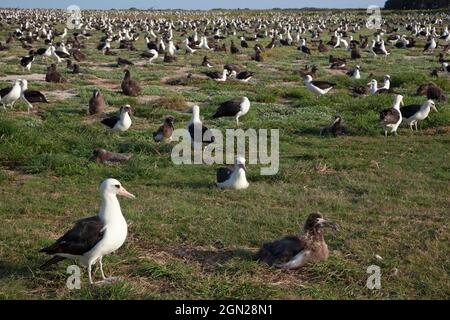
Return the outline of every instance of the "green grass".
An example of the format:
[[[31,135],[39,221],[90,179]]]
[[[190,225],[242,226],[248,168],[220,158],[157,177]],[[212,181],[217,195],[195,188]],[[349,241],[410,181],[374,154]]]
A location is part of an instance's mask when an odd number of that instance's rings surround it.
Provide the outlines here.
[[[261,64],[249,61],[250,48],[237,57],[221,53],[207,53],[217,70],[227,62],[237,63],[256,73],[254,80],[246,84],[233,82],[219,83],[197,77],[205,69],[200,67],[203,52],[190,56],[180,53],[178,63],[165,64],[159,59],[155,65],[132,66],[132,77],[140,81],[145,96],[156,96],[148,101],[123,96],[119,91],[123,74],[120,68],[94,69],[96,62],[102,65],[113,64],[117,57],[105,57],[94,49],[101,33],[94,32],[94,37],[85,42],[90,64],[82,63],[83,76],[69,75],[62,64],[59,68],[69,80],[68,84],[58,85],[29,80],[29,88],[47,91],[75,89],[77,96],[62,100],[53,99],[49,105],[40,105],[30,114],[24,112],[25,106],[19,102],[15,111],[0,112],[0,215],[3,225],[0,229],[0,299],[267,299],[446,299],[450,296],[449,275],[449,248],[450,114],[449,103],[437,103],[438,111],[420,124],[421,132],[413,133],[407,128],[401,128],[397,137],[384,137],[377,120],[379,111],[392,104],[392,96],[353,97],[348,88],[368,82],[370,72],[379,80],[389,72],[394,90],[404,95],[405,104],[422,103],[425,99],[415,95],[417,85],[432,80],[449,93],[450,79],[444,75],[436,80],[429,77],[430,70],[437,67],[436,56],[422,55],[423,38],[413,50],[390,49],[391,55],[386,59],[375,59],[366,52],[361,61],[363,80],[354,82],[344,75],[333,75],[328,72],[328,54],[304,56],[293,47],[276,48],[265,53],[265,61]],[[196,165],[175,166],[170,159],[171,146],[154,144],[152,134],[167,115],[175,115],[177,128],[185,127],[190,118],[188,103],[201,105],[201,116],[209,127],[223,129],[235,127],[234,119],[210,119],[218,105],[224,100],[245,94],[252,102],[252,109],[241,121],[241,128],[280,129],[280,172],[274,176],[259,176],[260,165],[248,166],[249,189],[241,192],[219,190],[214,187],[216,166]],[[105,258],[105,272],[121,278],[116,284],[102,287],[89,287],[84,269],[81,290],[70,291],[65,286],[67,261],[44,273],[37,268],[47,258],[36,251],[58,237],[79,218],[96,214],[99,206],[98,186],[107,176],[119,179],[129,191],[137,195],[137,200],[120,199],[124,214],[130,225],[127,243],[114,254]],[[317,210],[338,224],[337,230],[327,230],[326,239],[332,254],[327,261],[292,272],[271,269],[252,260],[252,253],[265,241],[299,231],[307,214]],[[94,88],[100,88],[113,113],[121,104],[130,103],[135,111],[132,128],[124,134],[109,134],[95,118],[86,117],[85,109]],[[331,93],[318,99],[305,88],[297,72],[305,63],[319,65],[318,79],[334,81],[338,85]],[[87,161],[96,147],[135,154],[133,160],[123,166],[104,166]],[[339,138],[320,138],[319,131],[338,113],[342,115],[351,135]],[[3,58],[26,53],[17,43],[9,52],[0,52],[0,76],[23,74],[16,61]],[[380,265],[382,272],[382,289],[374,291],[366,289],[366,268],[373,264]],[[139,62],[139,52],[119,51],[121,56]],[[44,73],[45,63],[33,63],[32,73]],[[332,55],[349,56],[348,52],[338,48]],[[116,85],[117,90],[105,86],[103,80]],[[142,36],[136,45],[141,50],[144,46]],[[0,82],[2,89],[10,83]]]

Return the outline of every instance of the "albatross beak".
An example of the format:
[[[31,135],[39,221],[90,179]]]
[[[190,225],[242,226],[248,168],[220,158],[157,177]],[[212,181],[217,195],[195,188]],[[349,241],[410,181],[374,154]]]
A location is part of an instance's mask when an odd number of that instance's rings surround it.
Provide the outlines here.
[[[118,192],[118,195],[122,195],[123,196],[131,199],[135,199],[136,197],[136,196],[128,192],[125,188],[121,187]]]
[[[318,221],[319,224],[324,227],[331,227],[335,229],[336,228],[336,224],[332,221],[321,218],[319,218]]]
[[[433,105],[432,104],[431,108],[433,111],[438,112],[437,108]]]

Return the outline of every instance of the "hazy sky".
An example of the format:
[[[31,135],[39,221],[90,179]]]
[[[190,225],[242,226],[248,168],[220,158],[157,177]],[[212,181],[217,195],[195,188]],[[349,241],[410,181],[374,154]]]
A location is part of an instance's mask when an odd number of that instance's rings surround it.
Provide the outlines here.
[[[316,7],[325,8],[366,8],[370,5],[377,5],[381,7],[385,4],[385,0],[307,0],[249,0],[245,1],[227,0],[130,0],[55,0],[45,0],[41,1],[29,0],[0,0],[0,7],[18,8],[33,8],[37,7],[46,8],[65,8],[73,4],[77,5],[82,9],[106,9],[115,8],[120,9],[134,7],[145,9],[153,7],[157,9],[177,8],[184,9],[200,9],[223,8],[271,8],[275,7],[286,8]]]

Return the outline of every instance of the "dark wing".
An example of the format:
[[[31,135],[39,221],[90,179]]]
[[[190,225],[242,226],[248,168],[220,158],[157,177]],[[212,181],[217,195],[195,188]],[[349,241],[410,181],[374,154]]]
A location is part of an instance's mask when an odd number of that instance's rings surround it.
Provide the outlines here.
[[[380,112],[380,120],[382,123],[389,124],[394,124],[398,122],[400,118],[400,114],[396,109],[390,108],[392,109],[386,109]]]
[[[225,168],[220,168],[218,169],[216,174],[217,180],[218,183],[222,183],[228,180],[232,173],[229,169],[224,167]]]
[[[163,125],[159,127],[157,131],[153,133],[153,137],[156,142],[158,142],[162,140],[163,139],[163,135],[164,127]]]
[[[321,89],[325,89],[335,86],[335,84],[333,83],[328,82],[324,81],[311,81],[312,84],[317,87]]]
[[[402,116],[402,117],[407,119],[411,117],[419,111],[421,107],[420,105],[409,105],[400,109]]]
[[[32,90],[26,90],[23,95],[28,102],[33,103],[48,103],[47,99],[46,98],[41,92]]]
[[[205,75],[206,75],[211,78],[213,79],[220,78],[221,78],[222,75],[218,72],[207,71],[206,73],[205,71]]]
[[[61,253],[76,255],[82,255],[90,250],[103,238],[104,230],[104,223],[100,220],[98,216],[95,216],[77,221],[75,226],[50,246],[42,249],[40,251],[51,255]]]
[[[213,136],[211,131],[206,127],[202,125],[201,130],[202,128],[202,142],[205,143],[211,143],[215,141],[215,137]],[[195,127],[195,124],[191,124],[188,129],[192,140],[194,141],[198,141],[194,138]]]
[[[248,71],[244,71],[242,72],[237,75],[237,79],[246,79],[253,76],[255,74],[253,73]]]
[[[7,95],[12,89],[12,87],[7,87],[9,88],[4,88],[0,90],[0,96],[3,97]]]
[[[113,128],[120,119],[119,117],[115,116],[112,117],[101,120],[103,121],[100,122],[107,126],[111,128]]]
[[[391,92],[389,89],[383,88],[381,88],[377,90],[376,93],[379,94],[387,94]]]
[[[222,103],[213,116],[213,118],[226,117],[230,117],[234,116],[239,112],[241,111],[241,106],[242,100],[239,98],[235,99],[233,99],[229,101]]]
[[[264,243],[262,247],[258,252],[256,256],[257,259],[266,263],[269,265],[273,265],[276,262],[287,262],[293,257],[304,249],[305,244],[302,240],[295,236],[287,236],[283,238],[272,242]]]
[[[55,54],[61,58],[70,58],[70,55],[64,52],[60,51],[55,51]]]

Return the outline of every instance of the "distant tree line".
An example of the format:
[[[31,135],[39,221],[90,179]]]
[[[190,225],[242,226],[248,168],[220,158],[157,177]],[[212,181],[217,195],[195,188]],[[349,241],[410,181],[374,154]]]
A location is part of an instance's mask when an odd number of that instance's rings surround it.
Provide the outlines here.
[[[387,0],[385,4],[385,9],[437,9],[441,8],[450,7],[450,0]]]

